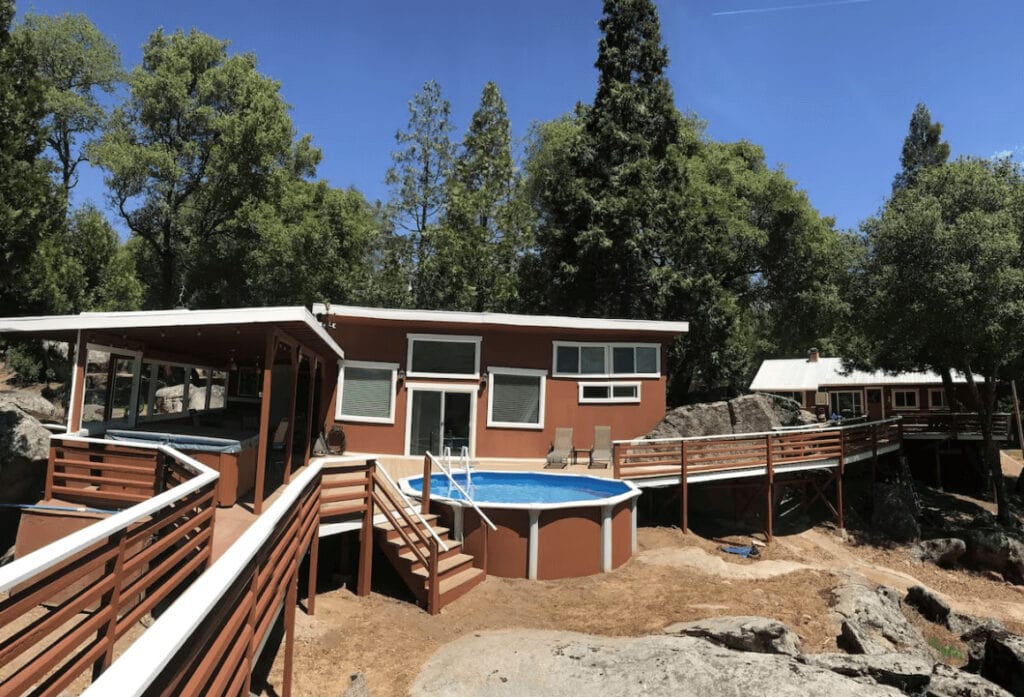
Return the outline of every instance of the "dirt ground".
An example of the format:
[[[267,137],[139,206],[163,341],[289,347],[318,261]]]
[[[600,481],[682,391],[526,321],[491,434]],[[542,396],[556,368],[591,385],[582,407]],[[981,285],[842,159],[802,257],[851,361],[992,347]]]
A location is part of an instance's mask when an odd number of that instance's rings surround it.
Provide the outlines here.
[[[921,584],[941,593],[958,611],[1001,620],[1013,631],[1024,632],[1024,589],[1013,586],[992,575],[943,569],[912,560],[905,545],[882,547],[855,542],[826,525],[775,538],[755,562],[721,552],[723,542],[746,542],[751,538],[708,539],[672,528],[641,528],[638,532],[638,553],[626,565],[610,573],[562,581],[529,581],[488,577],[481,585],[433,617],[407,601],[376,593],[362,600],[343,587],[318,596],[315,617],[297,614],[293,695],[342,694],[352,674],[363,673],[373,697],[406,695],[420,668],[441,645],[475,631],[512,628],[557,629],[612,636],[636,636],[660,632],[672,622],[726,615],[760,615],[780,619],[800,635],[805,652],[835,651],[838,628],[828,609],[832,589],[851,573],[903,590]],[[959,639],[908,611],[908,616],[936,646],[957,648]],[[270,684],[262,694],[279,695],[284,651],[280,650],[270,675]],[[1007,461],[1007,475],[1019,474],[1020,464]],[[960,660],[954,655],[935,655],[956,665]]]

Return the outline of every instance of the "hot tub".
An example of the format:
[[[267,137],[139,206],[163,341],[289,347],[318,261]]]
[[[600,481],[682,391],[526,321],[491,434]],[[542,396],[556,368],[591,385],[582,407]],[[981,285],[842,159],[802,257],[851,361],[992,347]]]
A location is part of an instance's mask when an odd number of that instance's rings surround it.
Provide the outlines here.
[[[497,528],[492,530],[444,474],[431,475],[431,509],[463,544],[463,549],[476,557],[476,565],[492,575],[512,578],[551,579],[572,578],[610,571],[627,562],[636,548],[636,521],[635,502],[641,491],[628,482],[571,474],[526,472],[472,471],[469,476],[463,471],[455,471],[455,478]],[[420,498],[422,493],[422,476],[401,479],[401,486],[408,495]]]
[[[175,448],[220,473],[217,489],[218,506],[231,507],[254,487],[259,435],[248,432],[236,432],[220,429],[164,424],[161,431],[118,430],[108,429],[105,434],[108,439],[129,442],[159,443]]]

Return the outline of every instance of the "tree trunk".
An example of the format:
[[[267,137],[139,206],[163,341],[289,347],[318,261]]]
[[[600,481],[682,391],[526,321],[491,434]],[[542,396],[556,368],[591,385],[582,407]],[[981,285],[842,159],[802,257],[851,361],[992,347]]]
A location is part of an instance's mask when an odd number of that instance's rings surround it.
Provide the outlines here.
[[[947,407],[950,412],[960,411],[960,407],[952,377],[950,368],[944,367],[939,371],[941,376],[943,387],[945,394]]]
[[[999,449],[993,437],[993,414],[995,406],[995,375],[984,377],[985,391],[981,394],[969,365],[964,372],[973,401],[974,400],[981,427],[983,440],[983,468],[993,483],[997,507],[997,517],[1000,523],[1008,524],[1011,520],[1003,475],[1001,467]]]

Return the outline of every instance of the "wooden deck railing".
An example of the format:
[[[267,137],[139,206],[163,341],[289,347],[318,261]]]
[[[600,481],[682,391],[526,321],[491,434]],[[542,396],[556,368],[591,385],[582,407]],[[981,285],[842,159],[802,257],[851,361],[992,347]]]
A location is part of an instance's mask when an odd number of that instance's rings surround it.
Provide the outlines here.
[[[321,503],[321,464],[316,460],[298,474],[264,513],[220,559],[188,589],[175,602],[84,694],[91,697],[111,695],[249,695],[253,667],[280,612],[284,613],[285,643],[283,696],[290,695],[298,569],[305,552],[315,550]],[[310,578],[316,577],[315,560],[311,558]]]
[[[634,479],[669,476],[689,477],[706,474],[741,475],[746,471],[765,468],[770,472],[776,468],[818,462],[841,462],[844,458],[875,450],[879,447],[900,442],[900,420],[890,419],[851,426],[716,436],[649,440],[617,441],[613,447],[613,471],[615,479]]]
[[[0,602],[0,695],[58,695],[91,666],[94,676],[110,666],[118,640],[145,615],[161,604],[209,564],[218,473],[167,446],[115,446],[106,441],[65,436],[53,438],[46,491],[68,503],[83,505],[135,504],[0,568],[0,591],[8,594]]]
[[[916,413],[903,415],[904,432],[909,435],[932,433],[950,435],[954,437],[965,435],[980,437],[981,431],[981,423],[976,413],[942,412],[933,413]],[[1012,416],[1008,413],[998,413],[993,415],[993,437],[998,440],[1009,440]]]

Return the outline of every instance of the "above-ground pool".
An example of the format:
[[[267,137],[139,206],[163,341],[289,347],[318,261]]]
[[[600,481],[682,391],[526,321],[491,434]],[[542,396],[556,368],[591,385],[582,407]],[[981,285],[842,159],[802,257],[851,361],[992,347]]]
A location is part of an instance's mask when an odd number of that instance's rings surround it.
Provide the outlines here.
[[[554,579],[584,576],[612,570],[627,562],[635,549],[636,531],[635,502],[641,491],[628,482],[580,475],[532,472],[474,471],[468,474],[458,470],[453,476],[497,529],[493,531],[444,474],[432,474],[430,484],[431,509],[463,544],[463,550],[475,556],[477,566],[496,576],[538,579]],[[402,478],[401,485],[406,494],[421,498],[423,477]]]

